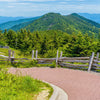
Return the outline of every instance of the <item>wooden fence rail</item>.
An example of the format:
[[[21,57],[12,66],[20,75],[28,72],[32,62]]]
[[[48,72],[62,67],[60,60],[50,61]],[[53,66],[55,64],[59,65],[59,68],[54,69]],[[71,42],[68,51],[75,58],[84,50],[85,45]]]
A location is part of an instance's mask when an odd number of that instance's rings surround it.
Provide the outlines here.
[[[8,61],[8,57],[6,56],[0,55],[0,61]]]
[[[78,62],[85,63],[89,63],[89,60],[59,60],[59,62]]]
[[[60,66],[69,68],[80,69],[89,69],[85,67],[89,66],[87,65],[82,65],[70,64],[66,63],[68,64],[64,63],[59,63]]]
[[[87,58],[87,60],[91,57],[63,57],[59,59],[64,60],[76,60],[74,59],[80,60],[81,59],[82,60],[86,60]]]
[[[88,66],[89,62],[89,58],[91,57],[63,57],[59,59],[58,64],[63,67],[73,68],[76,69],[74,68],[81,69],[88,69],[89,64]],[[76,63],[82,63],[80,64],[74,64]]]
[[[93,62],[92,69],[99,70],[100,70],[100,62],[99,53],[97,53],[97,57],[95,58],[94,58]]]

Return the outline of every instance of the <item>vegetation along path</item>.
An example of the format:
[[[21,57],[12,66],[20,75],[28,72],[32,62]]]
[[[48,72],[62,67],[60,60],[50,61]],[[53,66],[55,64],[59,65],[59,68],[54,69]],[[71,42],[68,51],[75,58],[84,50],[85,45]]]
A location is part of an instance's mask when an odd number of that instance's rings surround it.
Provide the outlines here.
[[[26,75],[26,74],[31,76],[32,77],[42,80],[46,81],[58,86],[64,90],[68,95],[69,100],[100,100],[100,75],[97,75],[93,73],[89,73],[84,71],[75,70],[59,68],[24,68],[20,69],[12,68],[9,70],[11,73],[22,73],[22,75]]]

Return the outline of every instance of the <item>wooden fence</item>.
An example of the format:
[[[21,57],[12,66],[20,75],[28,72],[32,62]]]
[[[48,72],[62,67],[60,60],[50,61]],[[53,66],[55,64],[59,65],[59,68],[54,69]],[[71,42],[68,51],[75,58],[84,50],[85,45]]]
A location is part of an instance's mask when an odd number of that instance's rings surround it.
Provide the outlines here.
[[[63,57],[58,60],[58,64],[63,67],[76,68],[83,69],[87,69],[89,65],[88,66],[89,60],[91,58],[87,57]],[[82,63],[80,64],[73,64],[75,63]]]
[[[32,53],[32,57],[31,59],[25,58],[15,58],[14,55],[14,51],[9,50],[8,52],[8,56],[6,56],[0,55],[0,61],[10,61],[12,63],[16,63],[20,61],[20,62],[24,62],[25,60],[29,61],[30,60],[34,60],[32,59],[37,60],[38,64],[53,64],[51,63],[55,61],[56,63],[56,68],[59,64],[61,67],[71,68],[78,69],[84,69],[88,71],[95,70],[99,69],[100,71],[100,61],[99,54],[98,52],[96,58],[94,55],[94,51],[90,57],[62,57],[62,52],[60,53],[60,57],[58,57],[59,53],[59,51],[57,51],[57,56],[54,58],[38,58],[38,52],[36,49],[36,54],[33,49]]]

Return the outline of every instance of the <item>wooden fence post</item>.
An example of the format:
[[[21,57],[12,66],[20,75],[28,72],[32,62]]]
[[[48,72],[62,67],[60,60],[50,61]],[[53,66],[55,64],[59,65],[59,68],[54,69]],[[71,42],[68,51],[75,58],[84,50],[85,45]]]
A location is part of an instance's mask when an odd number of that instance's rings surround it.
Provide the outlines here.
[[[11,50],[8,50],[8,61],[11,61]]]
[[[97,56],[96,60],[98,60],[99,56],[99,52],[97,52]]]
[[[56,68],[58,65],[58,55],[59,51],[57,50],[56,62]]]
[[[38,50],[36,50],[36,60],[38,57]]]
[[[92,52],[92,56],[90,58],[89,66],[88,69],[88,73],[91,69],[94,57],[94,52]]]
[[[14,51],[12,51],[12,56],[14,59]]]
[[[13,64],[14,58],[14,51],[12,51],[11,63]]]
[[[62,58],[62,56],[63,52],[61,50],[60,58]]]
[[[98,61],[99,59],[99,52],[97,52],[96,60]],[[95,63],[98,64],[98,62]],[[96,66],[95,66],[96,68],[98,67]],[[94,68],[94,70],[95,70],[95,69]]]
[[[34,58],[34,50],[32,50],[32,61]]]

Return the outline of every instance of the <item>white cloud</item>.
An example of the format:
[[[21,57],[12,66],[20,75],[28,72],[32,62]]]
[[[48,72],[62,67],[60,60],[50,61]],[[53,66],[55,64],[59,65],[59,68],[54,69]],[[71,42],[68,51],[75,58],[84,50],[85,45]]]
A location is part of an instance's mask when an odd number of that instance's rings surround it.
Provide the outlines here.
[[[75,12],[77,13],[78,12],[95,13],[100,13],[100,7],[99,3],[98,5],[92,4],[94,5],[81,3],[80,4],[78,3],[79,4],[75,3],[76,4],[72,3],[66,1],[84,1],[82,0],[61,0],[63,1],[58,0],[59,1],[58,3],[57,0],[54,0],[0,0],[1,1],[7,1],[5,2],[9,1],[10,2],[3,5],[1,2],[0,5],[1,3],[0,8],[3,9],[4,9],[4,11],[0,10],[0,15],[11,16],[39,16],[49,12],[55,12],[60,13],[64,15],[65,15]],[[44,3],[46,1],[56,1],[56,2],[46,3]],[[35,1],[33,2],[29,2],[30,1]],[[11,2],[14,1],[16,2]],[[39,3],[40,2],[41,2],[43,3]],[[28,1],[26,2],[24,1]],[[38,2],[35,2],[36,1]]]

